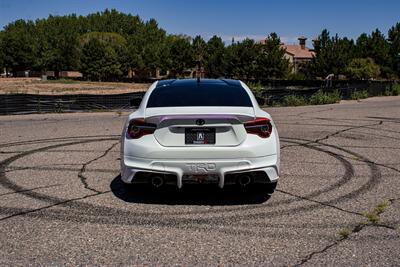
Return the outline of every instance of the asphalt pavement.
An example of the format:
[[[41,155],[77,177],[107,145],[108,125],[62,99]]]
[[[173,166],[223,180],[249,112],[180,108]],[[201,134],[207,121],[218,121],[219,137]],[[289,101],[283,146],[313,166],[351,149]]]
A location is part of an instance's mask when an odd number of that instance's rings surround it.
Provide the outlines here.
[[[0,116],[0,266],[49,265],[53,266],[76,265],[146,265],[213,266],[217,265],[296,266],[300,265],[321,266],[345,265],[362,266],[400,266],[400,97],[381,97],[357,101],[343,101],[339,104],[318,106],[266,108],[277,124],[281,142],[281,176],[276,191],[270,196],[258,188],[244,192],[231,188],[221,189],[211,186],[195,186],[154,192],[142,187],[125,188],[119,178],[119,135],[128,113],[80,113]]]

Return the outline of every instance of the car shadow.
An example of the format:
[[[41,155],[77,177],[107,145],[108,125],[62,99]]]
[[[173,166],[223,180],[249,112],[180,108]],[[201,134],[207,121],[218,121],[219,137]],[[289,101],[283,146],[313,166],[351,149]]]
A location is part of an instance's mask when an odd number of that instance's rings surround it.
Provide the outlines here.
[[[154,189],[149,186],[137,184],[128,186],[123,183],[119,175],[113,179],[110,185],[110,188],[113,194],[118,198],[126,202],[133,203],[171,205],[208,205],[212,206],[260,204],[269,200],[270,196],[264,188],[265,187],[259,185],[248,188],[246,190],[233,186],[227,186],[222,189],[215,185],[186,185],[180,189],[175,186],[166,186],[161,189]]]

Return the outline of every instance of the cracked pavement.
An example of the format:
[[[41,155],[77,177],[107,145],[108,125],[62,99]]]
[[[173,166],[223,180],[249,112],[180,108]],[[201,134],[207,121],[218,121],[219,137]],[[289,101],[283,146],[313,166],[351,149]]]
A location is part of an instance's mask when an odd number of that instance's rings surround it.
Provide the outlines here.
[[[316,266],[357,265],[400,266],[400,97],[380,97],[331,105],[281,108],[266,108],[277,124],[281,140],[281,177],[275,192],[271,198],[261,190],[238,192],[231,188],[222,190],[212,186],[198,186],[154,192],[141,187],[134,187],[129,190],[122,186],[119,176],[119,135],[128,113],[85,113],[0,116],[0,266],[51,265],[258,265],[293,266],[305,265]],[[376,213],[373,222],[367,214],[385,202],[385,208]],[[348,229],[348,234],[342,235],[343,229]]]

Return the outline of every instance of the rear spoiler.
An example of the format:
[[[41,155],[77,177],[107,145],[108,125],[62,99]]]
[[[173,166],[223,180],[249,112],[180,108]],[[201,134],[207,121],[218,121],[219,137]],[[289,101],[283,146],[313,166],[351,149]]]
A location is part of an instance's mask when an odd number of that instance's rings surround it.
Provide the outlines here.
[[[180,115],[176,114],[178,115],[161,115],[148,117],[146,118],[146,122],[157,124],[161,124],[163,122],[173,120],[183,120],[188,121],[200,119],[206,120],[219,121],[226,121],[234,123],[235,122],[245,122],[254,119],[254,116],[252,116],[241,114],[234,115],[232,114],[201,114],[193,115],[195,114],[184,115]]]

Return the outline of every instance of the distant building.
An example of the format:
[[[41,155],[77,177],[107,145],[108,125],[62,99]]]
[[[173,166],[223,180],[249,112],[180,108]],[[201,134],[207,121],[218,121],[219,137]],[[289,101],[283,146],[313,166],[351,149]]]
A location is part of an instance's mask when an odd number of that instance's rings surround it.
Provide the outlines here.
[[[77,71],[60,71],[59,73],[59,77],[66,78],[82,78],[83,76],[83,74],[81,72]]]
[[[307,47],[306,46],[306,40],[308,39],[303,36],[302,36],[298,38],[300,44],[296,45],[290,45],[282,44],[282,46],[286,51],[285,55],[284,56],[288,59],[290,64],[292,68],[292,72],[295,73],[298,71],[301,66],[311,61],[315,55],[315,54],[314,50]]]
[[[293,44],[295,45],[281,43],[281,47],[285,49],[286,53],[285,53],[284,57],[288,59],[293,73],[296,73],[299,69],[303,65],[311,61],[315,55],[315,53],[313,49],[306,47],[306,40],[308,39],[303,36],[302,36],[298,38],[299,42],[299,44]],[[264,44],[266,41],[266,39],[264,40],[259,41],[259,43]]]

